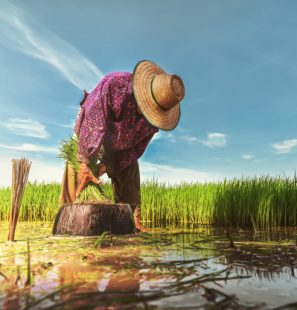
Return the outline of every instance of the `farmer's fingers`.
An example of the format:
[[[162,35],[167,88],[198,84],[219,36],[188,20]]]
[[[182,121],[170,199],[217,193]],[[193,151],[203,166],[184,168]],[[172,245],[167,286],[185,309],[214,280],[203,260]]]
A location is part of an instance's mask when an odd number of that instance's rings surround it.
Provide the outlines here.
[[[92,169],[87,168],[89,169],[86,171],[86,177],[88,181],[91,181],[96,184],[100,184],[102,182],[97,178],[96,178],[91,170]]]
[[[81,192],[84,188],[85,186],[88,182],[87,178],[82,178],[78,180],[78,186],[76,192],[76,198],[78,198]]]
[[[83,189],[83,186],[81,186],[77,188],[76,193],[76,198],[78,198]]]
[[[98,178],[97,178],[93,175],[91,176],[90,177],[90,181],[91,181],[96,184],[101,184],[101,180]]]

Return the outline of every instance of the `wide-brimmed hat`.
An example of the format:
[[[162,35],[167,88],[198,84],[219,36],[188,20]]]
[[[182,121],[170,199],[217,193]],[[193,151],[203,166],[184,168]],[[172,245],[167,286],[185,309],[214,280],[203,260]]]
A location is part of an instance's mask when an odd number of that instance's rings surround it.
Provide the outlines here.
[[[182,79],[176,75],[170,75],[153,62],[146,60],[142,60],[136,65],[133,74],[133,89],[135,98],[140,109],[146,119],[154,126],[167,131],[174,129],[178,124],[180,117],[180,103],[186,93]]]

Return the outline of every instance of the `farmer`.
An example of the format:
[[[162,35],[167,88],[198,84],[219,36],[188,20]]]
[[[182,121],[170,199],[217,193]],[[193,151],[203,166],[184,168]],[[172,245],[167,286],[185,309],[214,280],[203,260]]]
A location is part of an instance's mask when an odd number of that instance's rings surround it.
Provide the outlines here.
[[[78,137],[78,158],[80,162],[80,167],[77,177],[77,183],[72,187],[68,180],[73,179],[73,171],[69,170],[64,173],[63,183],[60,202],[73,202],[79,195],[88,182],[101,183],[100,178],[105,172],[111,180],[115,203],[129,203],[134,215],[135,225],[138,230],[143,231],[140,221],[140,205],[141,201],[140,190],[140,177],[138,160],[142,155],[153,136],[160,129],[168,131],[173,129],[177,126],[180,115],[180,102],[184,96],[184,86],[180,77],[168,74],[153,62],[144,60],[138,63],[135,68],[133,74],[126,72],[118,72],[107,74],[90,94],[86,93],[81,103],[82,107],[77,118],[74,130]],[[98,176],[94,176],[88,165],[95,155],[100,161],[98,168]]]

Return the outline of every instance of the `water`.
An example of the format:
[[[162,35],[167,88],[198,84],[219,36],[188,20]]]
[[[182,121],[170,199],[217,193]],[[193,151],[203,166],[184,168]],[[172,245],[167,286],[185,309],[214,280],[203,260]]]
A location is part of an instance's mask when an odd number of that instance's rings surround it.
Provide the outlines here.
[[[295,303],[290,309],[297,309],[297,261],[296,230],[292,229],[288,230],[254,233],[247,231],[231,231],[227,234],[223,231],[204,228],[173,228],[153,229],[147,234],[118,237],[106,235],[101,237],[51,237],[51,223],[18,223],[16,235],[17,242],[7,243],[8,228],[7,223],[0,223],[0,308],[13,309],[65,309],[86,308],[106,309],[112,304],[112,309],[275,309],[280,306]],[[29,253],[27,239],[29,238]]]

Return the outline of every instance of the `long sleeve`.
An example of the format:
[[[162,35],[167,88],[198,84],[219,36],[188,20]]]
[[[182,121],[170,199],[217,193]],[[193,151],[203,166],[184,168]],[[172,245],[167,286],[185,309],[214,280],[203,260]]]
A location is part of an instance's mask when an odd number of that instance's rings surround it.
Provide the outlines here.
[[[107,126],[108,110],[108,85],[105,85],[104,80],[103,80],[88,97],[77,119],[75,126],[75,131],[78,135],[78,157],[79,161],[89,164],[91,158],[95,156],[98,152],[103,142],[106,131]]]
[[[137,104],[133,92],[133,75],[128,72],[115,72],[106,75],[94,90],[88,95],[78,116],[75,126],[75,131],[78,137],[78,157],[81,162],[89,163],[96,155],[107,167],[107,172],[109,176],[116,174],[117,172],[131,164],[141,156],[154,133],[159,130],[154,127],[141,115],[137,111]]]

